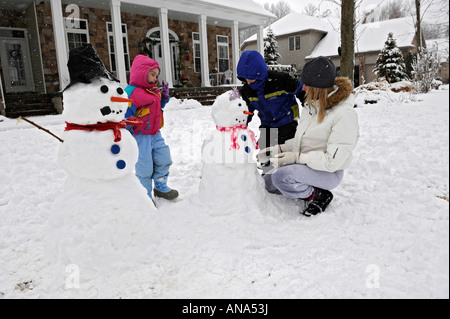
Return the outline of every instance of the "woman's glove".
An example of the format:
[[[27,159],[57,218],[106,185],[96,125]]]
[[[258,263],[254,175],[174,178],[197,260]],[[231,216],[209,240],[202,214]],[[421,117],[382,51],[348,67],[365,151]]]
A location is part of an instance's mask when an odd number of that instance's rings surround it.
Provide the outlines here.
[[[284,153],[282,153],[275,155],[272,159],[271,157],[270,161],[276,169],[277,168],[292,164],[296,164],[299,158],[300,154],[297,152],[288,152]]]
[[[272,157],[280,153],[281,153],[281,149],[280,145],[276,145],[276,146],[269,147],[259,151],[258,155],[257,153],[257,161],[264,165],[267,164],[269,164],[271,157]]]
[[[164,81],[163,79],[162,84],[161,92],[162,98],[167,99],[169,96],[169,83]]]

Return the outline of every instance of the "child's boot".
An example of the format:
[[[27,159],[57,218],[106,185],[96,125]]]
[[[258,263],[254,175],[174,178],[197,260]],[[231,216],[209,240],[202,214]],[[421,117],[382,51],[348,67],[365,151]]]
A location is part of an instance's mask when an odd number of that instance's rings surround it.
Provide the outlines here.
[[[313,215],[316,215],[324,211],[325,211],[326,207],[329,205],[333,198],[333,194],[329,191],[318,188],[314,188],[314,192],[313,193],[309,199],[310,201],[308,204],[307,208],[303,211],[303,215],[309,217]]]
[[[172,200],[176,199],[179,195],[178,191],[170,188],[167,185],[167,177],[163,177],[158,179],[154,181],[155,186],[154,187],[154,195],[157,197],[163,198],[168,200]]]

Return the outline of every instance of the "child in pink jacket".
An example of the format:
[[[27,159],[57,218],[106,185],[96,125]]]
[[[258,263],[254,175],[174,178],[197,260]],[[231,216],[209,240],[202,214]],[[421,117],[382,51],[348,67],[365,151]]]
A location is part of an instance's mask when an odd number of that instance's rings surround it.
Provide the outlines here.
[[[137,142],[139,149],[139,159],[136,165],[136,175],[143,186],[147,189],[148,194],[152,199],[152,189],[155,196],[171,200],[178,198],[179,192],[167,186],[167,182],[169,174],[169,169],[172,163],[169,147],[165,143],[160,131],[163,124],[163,109],[170,98],[169,93],[168,84],[163,82],[163,86],[162,90],[156,87],[160,70],[159,64],[155,61],[144,55],[138,55],[133,62],[130,75],[130,83],[125,90],[130,99],[134,101],[132,106],[128,110],[125,117],[135,116],[143,122],[143,125],[131,127],[131,131]]]

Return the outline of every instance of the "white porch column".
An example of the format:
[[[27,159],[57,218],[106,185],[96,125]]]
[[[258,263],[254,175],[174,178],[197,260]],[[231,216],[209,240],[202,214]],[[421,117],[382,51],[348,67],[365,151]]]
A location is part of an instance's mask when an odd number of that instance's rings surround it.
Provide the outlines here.
[[[53,29],[55,41],[56,53],[58,69],[60,84],[60,91],[64,90],[70,82],[70,76],[67,65],[68,61],[68,54],[66,42],[65,37],[65,26],[63,16],[63,12],[62,7],[61,0],[50,0],[51,5],[52,17]]]
[[[113,31],[114,43],[115,54],[116,64],[116,69],[117,77],[124,86],[127,82],[126,69],[124,55],[123,38],[121,16],[121,4],[120,0],[111,0],[111,14]]]
[[[1,95],[0,96],[1,100],[0,111],[0,115],[3,115],[3,117],[6,113],[6,103],[4,95],[3,88],[2,79],[0,75],[0,91]]]
[[[206,15],[199,15],[199,31],[200,39],[201,55],[201,59],[202,87],[210,87],[209,72],[209,61],[207,33],[207,19]]]
[[[264,27],[261,25],[257,27],[257,51],[261,53],[264,57]]]
[[[163,65],[161,65],[161,80],[168,82],[170,87],[173,87],[172,69],[171,60],[170,41],[169,37],[168,16],[168,10],[165,8],[161,8],[159,11],[160,30],[161,36],[161,43],[162,53]]]
[[[237,74],[237,66],[239,61],[240,55],[240,51],[239,30],[239,22],[237,21],[233,21],[232,26],[232,46],[233,76],[233,84],[237,84],[238,83]]]

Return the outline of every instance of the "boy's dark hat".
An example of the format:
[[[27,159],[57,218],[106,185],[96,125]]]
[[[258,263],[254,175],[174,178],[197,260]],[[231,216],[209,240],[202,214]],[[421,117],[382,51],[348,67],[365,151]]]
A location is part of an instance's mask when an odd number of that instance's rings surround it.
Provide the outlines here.
[[[120,82],[117,78],[112,75],[106,68],[95,50],[90,43],[88,43],[76,48],[70,50],[69,55],[68,67],[71,80],[71,82],[66,88],[66,89],[77,83],[83,83],[90,84],[93,80],[97,78],[102,77],[106,78],[112,81]]]
[[[321,56],[306,63],[302,70],[301,81],[305,85],[317,88],[327,88],[331,87],[335,84],[336,72],[336,68],[333,62],[329,59],[325,57]]]

